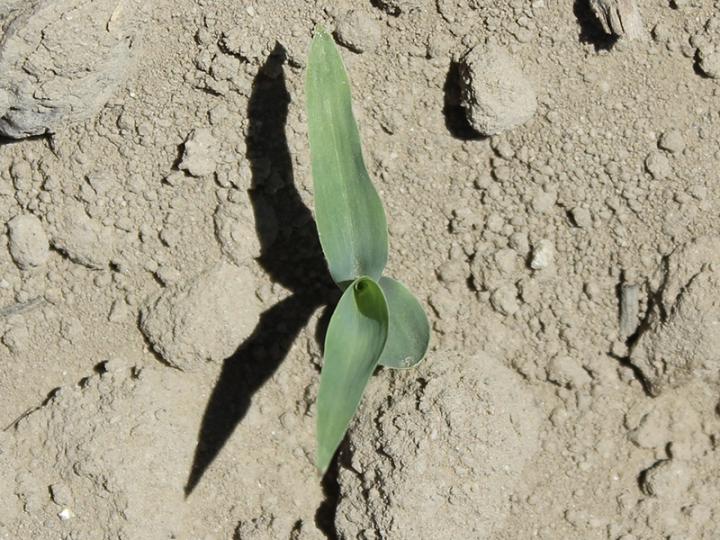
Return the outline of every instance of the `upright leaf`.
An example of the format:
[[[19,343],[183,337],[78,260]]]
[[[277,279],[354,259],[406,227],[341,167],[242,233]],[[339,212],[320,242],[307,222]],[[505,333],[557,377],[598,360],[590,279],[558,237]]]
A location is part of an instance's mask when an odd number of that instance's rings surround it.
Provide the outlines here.
[[[388,249],[387,224],[382,202],[371,181],[364,164],[358,128],[352,111],[350,85],[340,54],[331,36],[322,29],[318,29],[312,43],[309,56],[306,87],[309,137],[314,184],[315,214],[320,241],[333,279],[339,284],[346,284],[361,276],[368,276],[375,280],[379,279],[386,264]]]
[[[379,362],[383,366],[391,368],[409,368],[414,366],[422,360],[428,348],[430,336],[429,322],[421,304],[404,285],[397,281],[387,277],[382,277],[379,282],[386,298],[389,315],[389,328],[387,341]]]
[[[378,284],[368,277],[361,277],[345,290],[331,318],[326,335],[324,355],[317,405],[317,467],[324,473],[340,443],[359,404],[365,388],[376,366],[386,342],[388,329],[388,311],[383,293]]]

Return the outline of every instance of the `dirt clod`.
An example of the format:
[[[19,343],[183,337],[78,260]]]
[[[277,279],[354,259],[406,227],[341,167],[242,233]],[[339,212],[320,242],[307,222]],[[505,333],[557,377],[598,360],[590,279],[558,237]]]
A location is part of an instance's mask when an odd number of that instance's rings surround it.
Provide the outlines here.
[[[40,266],[46,262],[49,255],[49,246],[48,239],[42,224],[38,218],[32,214],[18,215],[7,223],[9,242],[9,247],[10,253],[18,267],[22,269],[27,269]]]
[[[140,327],[154,348],[168,364],[183,370],[188,370],[199,367],[209,361],[218,362],[230,356],[253,330],[259,315],[259,304],[255,296],[255,279],[248,269],[222,262],[190,280],[173,285],[147,301],[141,310]]]
[[[337,511],[336,526],[341,538],[358,538],[374,530],[399,540],[423,537],[489,536],[508,511],[507,493],[511,492],[521,470],[536,448],[538,417],[535,406],[524,392],[516,375],[489,356],[482,354],[468,358],[454,355],[437,358],[424,376],[427,383],[419,392],[413,383],[396,393],[392,402],[358,423],[350,438],[348,462],[340,471],[341,501]],[[446,474],[449,469],[465,481],[458,483]],[[483,485],[503,485],[501,490],[486,490]],[[440,384],[441,375],[450,385]]]
[[[465,55],[461,63],[462,104],[466,111],[469,123],[475,130],[484,135],[494,135],[521,125],[532,119],[536,109],[536,96],[533,87],[516,62],[507,51],[496,45],[478,45]]]

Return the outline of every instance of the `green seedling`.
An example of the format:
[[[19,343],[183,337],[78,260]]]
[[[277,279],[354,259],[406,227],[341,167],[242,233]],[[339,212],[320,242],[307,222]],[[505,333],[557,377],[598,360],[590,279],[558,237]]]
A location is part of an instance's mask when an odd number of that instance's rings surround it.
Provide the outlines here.
[[[430,334],[428,320],[419,301],[398,281],[382,276],[388,257],[387,221],[381,200],[370,179],[364,163],[359,133],[352,109],[350,85],[340,54],[331,36],[320,28],[314,36],[309,55],[306,86],[309,136],[315,199],[315,214],[320,241],[332,278],[344,292],[332,316],[327,330],[317,407],[317,445],[316,464],[322,473],[326,471],[358,407],[367,384],[378,364],[390,368],[409,368],[421,361],[427,350]]]

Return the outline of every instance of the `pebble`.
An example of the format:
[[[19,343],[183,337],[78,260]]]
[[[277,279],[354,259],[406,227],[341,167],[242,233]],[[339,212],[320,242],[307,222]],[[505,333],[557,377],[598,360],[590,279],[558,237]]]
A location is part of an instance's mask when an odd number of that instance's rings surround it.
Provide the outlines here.
[[[555,251],[554,245],[550,240],[542,239],[534,247],[530,265],[533,270],[541,270],[547,268],[553,263]]]
[[[516,287],[512,285],[505,285],[496,289],[491,296],[491,304],[496,311],[507,316],[515,314],[519,309],[519,305]]]
[[[481,134],[491,136],[515,128],[529,121],[535,114],[537,107],[537,100],[534,88],[515,61],[506,50],[496,45],[477,45],[462,59],[460,68],[461,100],[471,127]]]
[[[63,484],[51,484],[49,488],[52,499],[56,504],[61,505],[66,505],[72,503],[72,495],[70,490],[67,485]]]
[[[47,235],[40,220],[32,214],[24,214],[13,218],[7,224],[9,239],[9,248],[11,256],[19,268],[25,270],[43,265],[49,257],[49,244]]]
[[[667,157],[659,152],[656,151],[649,153],[645,160],[645,167],[654,179],[659,180],[663,179],[669,176],[672,171],[670,163]]]
[[[464,282],[467,278],[466,264],[459,261],[447,261],[437,268],[436,273],[440,281],[448,284]]]
[[[175,268],[171,266],[167,265],[159,266],[155,273],[156,276],[160,281],[163,285],[167,286],[171,285],[179,280],[181,276],[180,272]]]
[[[532,202],[532,206],[533,210],[539,213],[545,213],[549,211],[555,204],[557,199],[557,195],[554,191],[547,192],[541,191],[533,198]]]
[[[681,498],[691,484],[692,477],[687,467],[681,462],[674,460],[663,460],[658,462],[645,472],[641,480],[641,489],[647,495],[662,498]]]
[[[715,79],[720,78],[720,50],[715,49],[710,46],[706,46],[698,50],[698,57],[699,59],[698,66],[706,76]]]
[[[179,169],[187,171],[191,176],[198,177],[209,175],[215,172],[217,166],[218,154],[218,142],[213,136],[210,130],[206,128],[199,128],[190,132],[184,144],[184,150],[182,160],[179,165]]]
[[[60,519],[64,521],[66,521],[74,517],[74,513],[69,509],[65,508],[57,514]]]
[[[340,44],[357,53],[370,52],[376,49],[380,43],[382,38],[381,28],[376,20],[368,14],[358,10],[350,10],[338,21],[335,32],[335,36]]]
[[[572,220],[576,226],[583,229],[589,229],[592,225],[592,217],[589,209],[582,207],[576,207],[571,210],[571,214]]]
[[[679,153],[683,151],[685,147],[685,141],[681,132],[676,129],[672,129],[662,134],[659,140],[658,144],[661,149],[666,150],[672,153]]]

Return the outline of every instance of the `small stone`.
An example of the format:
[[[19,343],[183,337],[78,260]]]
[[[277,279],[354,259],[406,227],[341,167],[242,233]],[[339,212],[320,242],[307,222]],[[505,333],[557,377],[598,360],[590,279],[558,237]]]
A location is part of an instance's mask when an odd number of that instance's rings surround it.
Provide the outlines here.
[[[672,173],[670,162],[666,156],[659,152],[655,151],[650,153],[646,158],[645,163],[645,167],[654,179],[659,180],[666,178]]]
[[[530,120],[535,113],[537,106],[536,94],[531,84],[522,72],[519,66],[506,50],[496,45],[478,45],[466,54],[460,65],[461,102],[466,112],[470,125],[482,135],[494,135],[521,125]]]
[[[504,315],[509,316],[515,314],[520,308],[517,296],[517,289],[512,284],[500,287],[493,292],[491,296],[491,304],[495,310]]]
[[[564,387],[575,389],[581,388],[590,383],[591,377],[578,361],[574,358],[569,356],[556,356],[547,364],[547,377],[549,381]]]
[[[534,248],[530,265],[533,270],[541,270],[550,266],[554,259],[555,250],[554,245],[549,239],[541,239]]]
[[[675,128],[662,134],[658,143],[659,147],[672,153],[679,153],[683,151],[685,147],[685,141],[681,132]]]
[[[14,354],[19,354],[26,350],[29,346],[31,337],[28,328],[24,324],[10,327],[2,336],[2,343]]]
[[[63,484],[52,484],[49,488],[53,501],[57,504],[62,506],[70,504],[72,501],[72,495],[70,490],[67,485]]]
[[[576,207],[572,209],[571,214],[572,220],[575,225],[580,228],[585,229],[592,227],[592,217],[589,209],[582,207]]]
[[[357,53],[361,53],[375,50],[380,43],[382,36],[381,30],[377,21],[371,15],[359,10],[349,10],[338,22],[335,33],[336,38],[340,44]]]
[[[641,489],[647,495],[662,498],[675,498],[680,497],[686,492],[692,481],[692,477],[688,468],[681,462],[674,460],[663,460],[658,462],[649,469],[645,471],[641,478]]]
[[[467,271],[466,264],[459,261],[445,261],[436,271],[438,277],[441,282],[448,284],[463,282],[467,279]]]
[[[156,270],[155,275],[160,281],[163,285],[167,286],[171,285],[179,280],[181,276],[180,272],[175,268],[171,266],[167,265],[162,265]]]
[[[190,132],[184,144],[184,151],[182,160],[179,165],[179,169],[187,171],[191,176],[200,177],[209,175],[215,172],[217,166],[218,154],[218,145],[217,141],[213,136],[210,130],[206,128],[199,128]]]
[[[47,236],[40,220],[32,214],[18,215],[8,222],[9,248],[11,256],[19,268],[24,270],[43,265],[49,257],[49,244]]]
[[[69,509],[68,508],[64,508],[63,510],[58,513],[58,516],[61,520],[66,521],[74,517],[74,513]]]
[[[711,78],[715,79],[720,78],[720,50],[716,50],[708,47],[699,50],[698,54],[699,60],[698,66],[704,74]]]
[[[541,191],[533,198],[532,203],[533,210],[539,213],[545,213],[549,211],[555,204],[557,200],[557,195],[554,191],[547,192]]]

